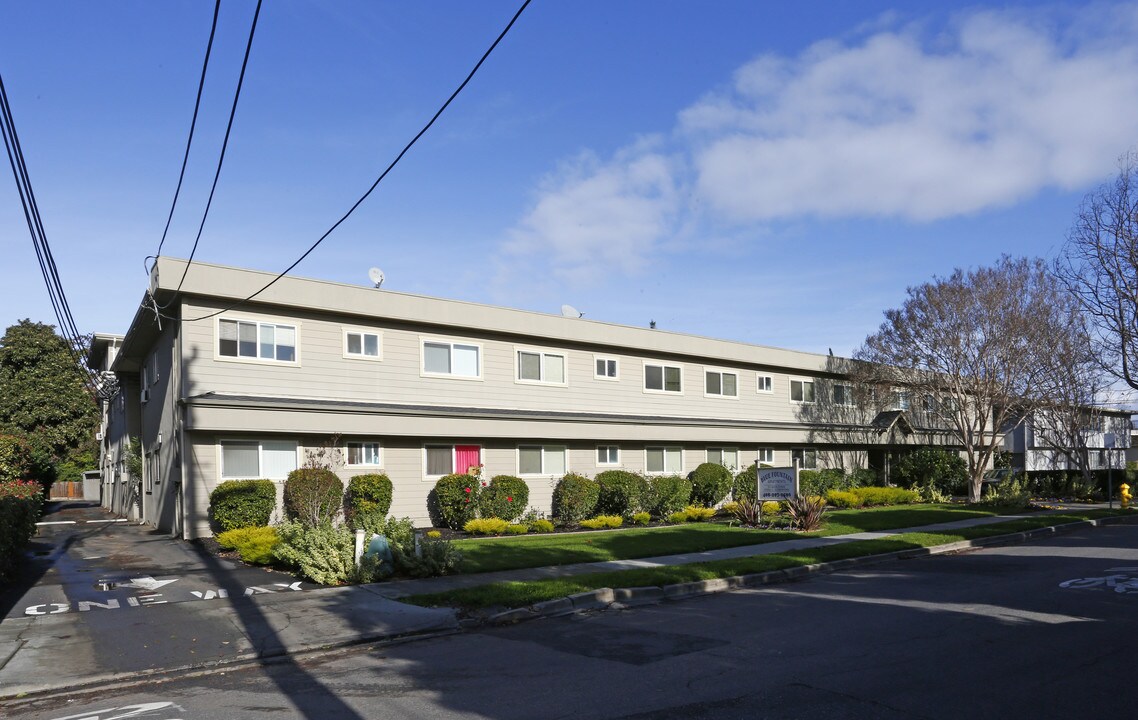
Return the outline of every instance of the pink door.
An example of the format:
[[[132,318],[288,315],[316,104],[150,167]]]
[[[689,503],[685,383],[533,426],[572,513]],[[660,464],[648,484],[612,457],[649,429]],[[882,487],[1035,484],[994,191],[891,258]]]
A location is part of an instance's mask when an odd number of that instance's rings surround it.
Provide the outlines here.
[[[472,467],[478,467],[481,463],[480,455],[481,447],[476,445],[456,445],[454,450],[455,456],[455,473],[470,473]]]

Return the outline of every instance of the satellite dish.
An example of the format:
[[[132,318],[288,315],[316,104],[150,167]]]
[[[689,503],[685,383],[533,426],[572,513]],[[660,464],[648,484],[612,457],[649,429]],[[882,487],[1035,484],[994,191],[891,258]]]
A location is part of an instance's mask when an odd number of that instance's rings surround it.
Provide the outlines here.
[[[561,312],[562,316],[572,318],[578,318],[583,317],[583,314],[574,307],[564,303],[561,307]]]
[[[370,279],[374,284],[374,288],[380,288],[385,279],[384,271],[377,267],[373,267],[369,269],[368,274]]]

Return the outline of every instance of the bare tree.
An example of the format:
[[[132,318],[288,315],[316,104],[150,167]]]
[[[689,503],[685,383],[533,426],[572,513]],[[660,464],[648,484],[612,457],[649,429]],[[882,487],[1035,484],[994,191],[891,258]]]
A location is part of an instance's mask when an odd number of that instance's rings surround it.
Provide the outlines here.
[[[963,450],[970,474],[970,499],[979,500],[983,475],[1002,446],[1006,433],[1015,428],[1037,407],[1042,407],[1054,394],[1054,375],[1048,372],[1049,355],[1058,338],[1067,337],[1079,321],[1076,303],[1039,260],[1004,258],[991,267],[967,271],[956,269],[951,276],[908,289],[903,308],[885,311],[885,321],[876,334],[869,336],[854,357],[869,364],[863,381],[877,387],[880,394],[897,388],[932,400],[945,426]]]
[[[1092,322],[1099,344],[1099,360],[1103,367],[1134,389],[1138,389],[1138,152],[1130,151],[1119,157],[1119,173],[1112,183],[1104,184],[1083,199],[1061,255],[1056,262],[1055,272],[1078,300]]]

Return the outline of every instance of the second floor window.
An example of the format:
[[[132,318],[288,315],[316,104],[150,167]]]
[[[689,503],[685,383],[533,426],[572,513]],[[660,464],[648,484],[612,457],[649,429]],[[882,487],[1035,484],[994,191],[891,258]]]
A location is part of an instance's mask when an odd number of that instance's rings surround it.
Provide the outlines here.
[[[736,373],[713,371],[706,371],[706,394],[715,396],[734,397],[738,397],[738,383]]]
[[[835,405],[842,406],[854,406],[855,404],[852,385],[837,384],[833,386],[833,401]]]
[[[655,365],[645,364],[644,368],[645,376],[645,390],[659,392],[682,393],[682,369],[678,366]]]
[[[350,330],[346,330],[344,334],[344,352],[346,356],[353,358],[362,358],[379,359],[381,351],[380,346],[380,333]]]
[[[790,384],[790,398],[792,402],[801,403],[815,403],[815,388],[813,380],[791,379]]]
[[[523,381],[565,385],[566,381],[565,369],[566,365],[566,359],[564,355],[537,351],[530,351],[518,350],[517,355],[518,380]]]
[[[437,341],[424,341],[423,346],[423,373],[433,375],[444,375],[468,378],[481,378],[481,349],[478,345]]]
[[[222,319],[218,321],[219,335],[218,354],[223,357],[244,358],[290,362],[296,362],[296,327],[289,325],[252,321]]]

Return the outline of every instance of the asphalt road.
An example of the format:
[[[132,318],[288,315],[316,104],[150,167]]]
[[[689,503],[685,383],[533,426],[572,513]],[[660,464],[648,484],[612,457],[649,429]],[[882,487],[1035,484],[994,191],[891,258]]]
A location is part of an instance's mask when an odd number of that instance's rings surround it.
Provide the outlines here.
[[[545,620],[410,643],[367,647],[278,664],[67,697],[10,704],[6,716],[31,720],[145,718],[149,720],[235,718],[690,718],[1052,718],[1133,716],[1138,608],[1138,555],[1138,525],[1118,525],[1059,536],[1031,544],[897,562],[785,584],[621,611]]]

